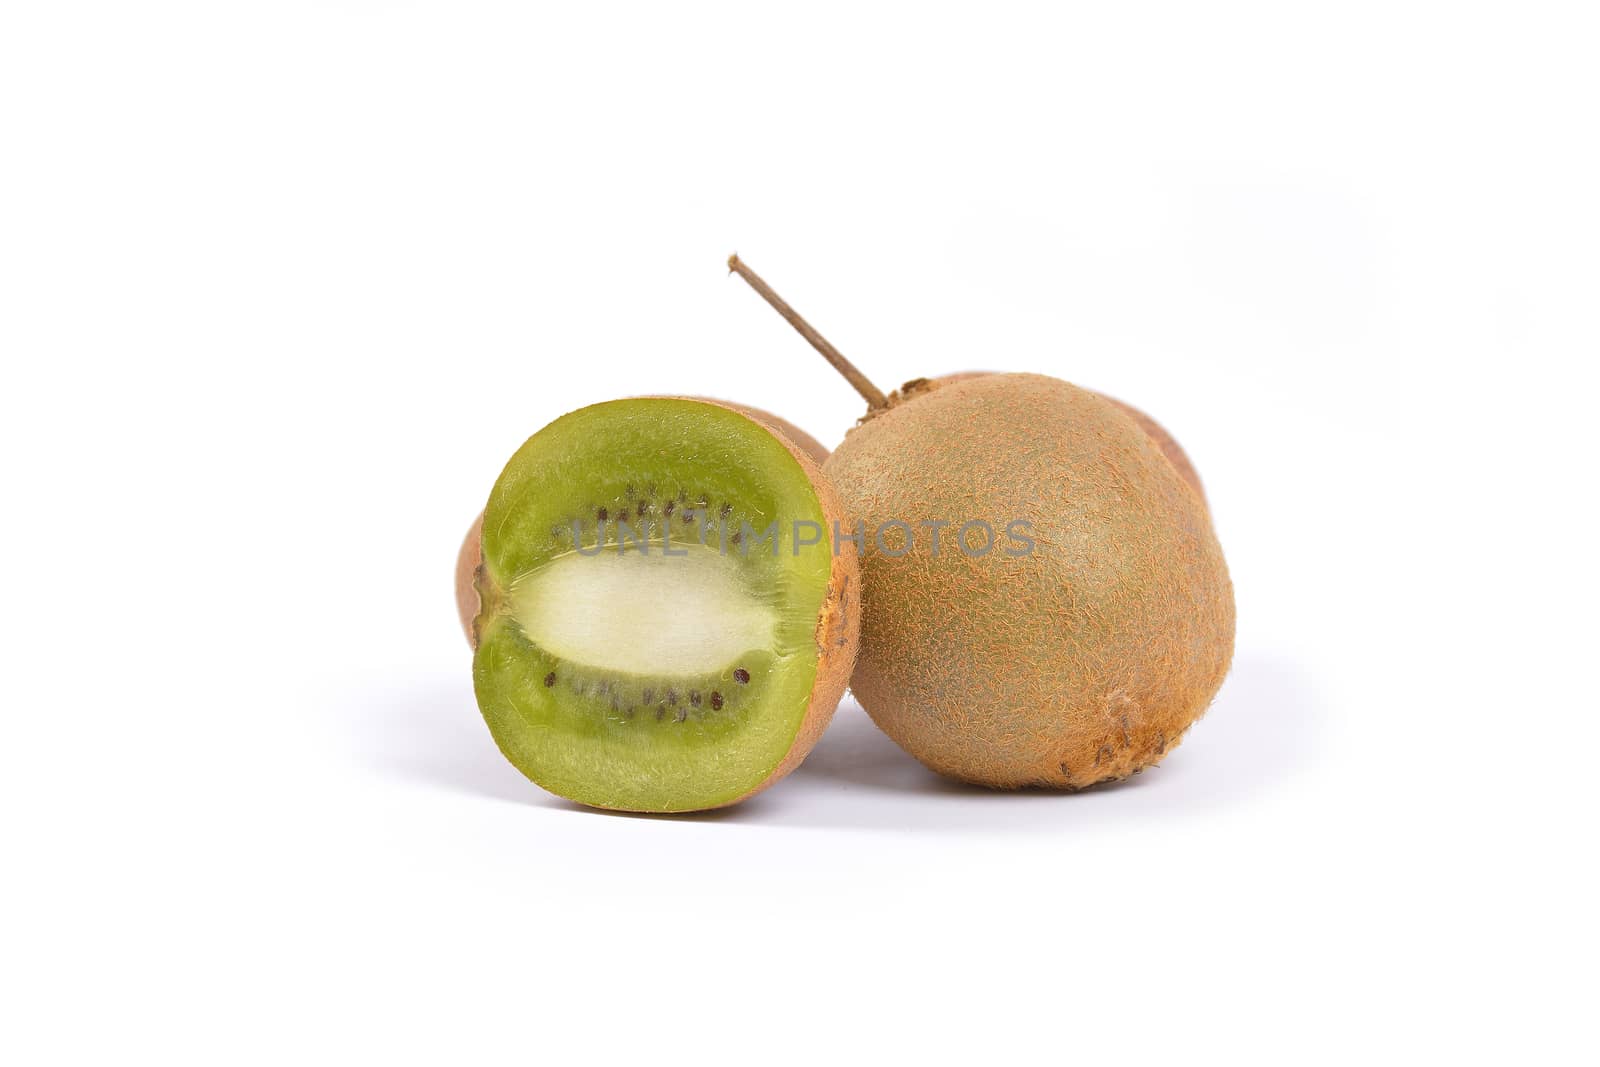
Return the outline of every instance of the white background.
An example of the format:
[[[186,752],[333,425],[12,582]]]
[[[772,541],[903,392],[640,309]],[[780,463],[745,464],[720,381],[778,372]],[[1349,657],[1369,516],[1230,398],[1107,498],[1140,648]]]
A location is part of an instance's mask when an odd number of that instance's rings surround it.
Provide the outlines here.
[[[4,464],[0,961],[6,1062],[599,1062],[1245,1060],[1536,1058],[1569,1063],[1594,1056],[1595,449],[1592,435],[1600,271],[1597,33],[1582,4],[767,4],[279,3],[9,3],[0,8],[0,451]],[[787,782],[732,812],[677,819],[590,814],[540,792],[499,757],[476,710],[450,592],[454,551],[504,461],[526,436],[569,408],[625,394],[720,395],[780,411],[831,444],[861,412],[851,390],[722,266],[736,249],[882,385],[971,367],[1047,372],[1137,403],[1173,429],[1202,470],[1238,591],[1238,657],[1218,701],[1171,760],[1128,785],[1083,795],[993,794],[943,784],[893,747],[848,700],[813,758]]]

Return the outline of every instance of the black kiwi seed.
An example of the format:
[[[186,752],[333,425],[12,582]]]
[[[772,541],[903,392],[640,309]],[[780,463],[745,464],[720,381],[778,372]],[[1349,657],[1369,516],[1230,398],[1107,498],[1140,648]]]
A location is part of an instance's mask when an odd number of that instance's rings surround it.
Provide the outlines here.
[[[698,691],[691,691],[689,695],[690,704],[695,707],[700,707],[702,703],[702,694]]]
[[[725,503],[720,507],[719,516],[725,520],[732,514],[732,508],[731,504]]]
[[[724,704],[724,699],[721,693],[714,691],[711,695],[710,699],[711,707],[715,710],[721,710]]]
[[[643,692],[642,701],[646,704],[650,704],[654,703],[654,696],[655,692],[653,688],[646,688]]]
[[[544,679],[544,684],[546,688],[554,687],[557,677],[555,673],[551,672],[546,675]]]
[[[603,522],[607,521],[608,517],[608,510],[603,507],[598,509],[597,516],[598,521]]]
[[[664,508],[664,513],[668,518],[674,513],[676,506],[676,502],[672,500],[668,500]]]
[[[618,515],[618,522],[627,522],[630,517],[630,513],[628,509],[624,508]]]
[[[743,668],[735,669],[733,676],[736,682],[741,685],[748,684],[750,680],[750,675],[748,671]]]
[[[678,704],[679,700],[678,693],[674,690],[669,690],[667,694],[667,703],[674,706]]]
[[[665,709],[662,707],[657,707],[655,715],[655,719],[659,722],[663,720],[665,713]]]
[[[679,723],[685,722],[689,711],[685,708],[680,708],[676,714],[675,721]]]

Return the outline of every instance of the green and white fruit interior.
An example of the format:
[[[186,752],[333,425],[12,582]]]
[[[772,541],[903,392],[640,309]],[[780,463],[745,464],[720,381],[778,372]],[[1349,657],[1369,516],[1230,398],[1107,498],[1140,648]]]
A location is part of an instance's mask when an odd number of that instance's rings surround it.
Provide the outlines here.
[[[765,782],[789,751],[805,717],[819,662],[815,634],[830,580],[831,531],[811,476],[768,428],[733,410],[689,399],[643,398],[599,404],[562,417],[531,438],[515,453],[495,485],[484,516],[474,679],[480,708],[502,752],[533,781],[562,796],[599,807],[644,811],[696,810],[737,800]]]

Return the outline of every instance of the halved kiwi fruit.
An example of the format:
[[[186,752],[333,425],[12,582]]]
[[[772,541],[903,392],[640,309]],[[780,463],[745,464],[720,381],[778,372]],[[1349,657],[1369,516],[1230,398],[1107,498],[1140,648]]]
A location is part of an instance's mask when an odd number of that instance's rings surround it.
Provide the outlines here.
[[[754,415],[728,404],[687,398],[638,398],[595,405],[564,416],[531,437],[506,464],[481,519],[481,538],[469,537],[457,574],[470,573],[475,690],[480,708],[501,751],[534,782],[557,794],[594,807],[647,812],[692,811],[736,803],[797,767],[820,735],[842,695],[853,663],[859,629],[858,568],[851,542],[834,551],[833,524],[842,517],[838,500],[808,450]]]

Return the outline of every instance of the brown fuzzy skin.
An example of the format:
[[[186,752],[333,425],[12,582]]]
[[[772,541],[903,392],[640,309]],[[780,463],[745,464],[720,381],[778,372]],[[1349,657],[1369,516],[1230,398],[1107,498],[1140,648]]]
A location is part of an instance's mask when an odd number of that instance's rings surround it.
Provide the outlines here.
[[[1208,505],[1204,489],[1197,471],[1191,460],[1173,436],[1152,417],[1131,405],[1102,393],[1094,393],[1127,413],[1153,439],[1161,451],[1198,495],[1202,503]],[[893,400],[908,398],[922,388],[936,388],[944,384],[985,376],[998,372],[980,371],[967,371],[944,376],[934,379],[925,379],[909,383],[893,395]]]
[[[455,571],[455,589],[459,621],[470,647],[476,650],[475,620],[481,610],[481,602],[476,586],[476,572],[482,561],[481,540],[483,514],[481,510],[470,527],[458,552]],[[829,450],[807,432],[778,416],[758,408],[710,398],[688,398],[699,399],[735,410],[765,425],[788,443],[797,446],[819,469],[829,456]]]
[[[1142,430],[1151,437],[1158,448],[1200,499],[1202,506],[1209,507],[1202,483],[1194,465],[1180,445],[1164,427],[1142,411],[1115,398],[1097,393],[1101,397],[1133,418]]]
[[[1125,777],[1159,761],[1209,705],[1227,672],[1233,649],[1234,609],[1231,582],[1205,506],[1145,429],[1105,398],[1050,377],[994,373],[909,392],[850,432],[824,467],[849,509],[871,532],[888,520],[908,522],[916,533],[913,550],[897,559],[870,545],[862,561],[864,628],[852,689],[875,722],[910,753],[940,774],[991,787],[1077,788]],[[996,528],[996,547],[986,556],[968,557],[957,544],[960,523],[985,519]],[[1015,518],[1031,522],[1032,554],[1012,557],[1005,526]],[[949,521],[936,559],[924,522]]]
[[[745,793],[715,807],[735,805],[770,787],[796,769],[820,739],[850,683],[860,642],[862,606],[859,556],[853,544],[848,542],[832,555],[829,583],[814,632],[819,661],[807,709],[787,754],[762,781]],[[735,411],[763,427],[782,443],[800,465],[817,494],[823,513],[823,527],[828,530],[849,525],[840,496],[821,468],[829,452],[810,435],[771,413],[726,401],[695,397],[682,398]],[[456,564],[456,595],[461,622],[472,648],[477,648],[476,619],[481,606],[476,580],[482,563],[481,539],[483,516],[481,511],[465,538]]]

